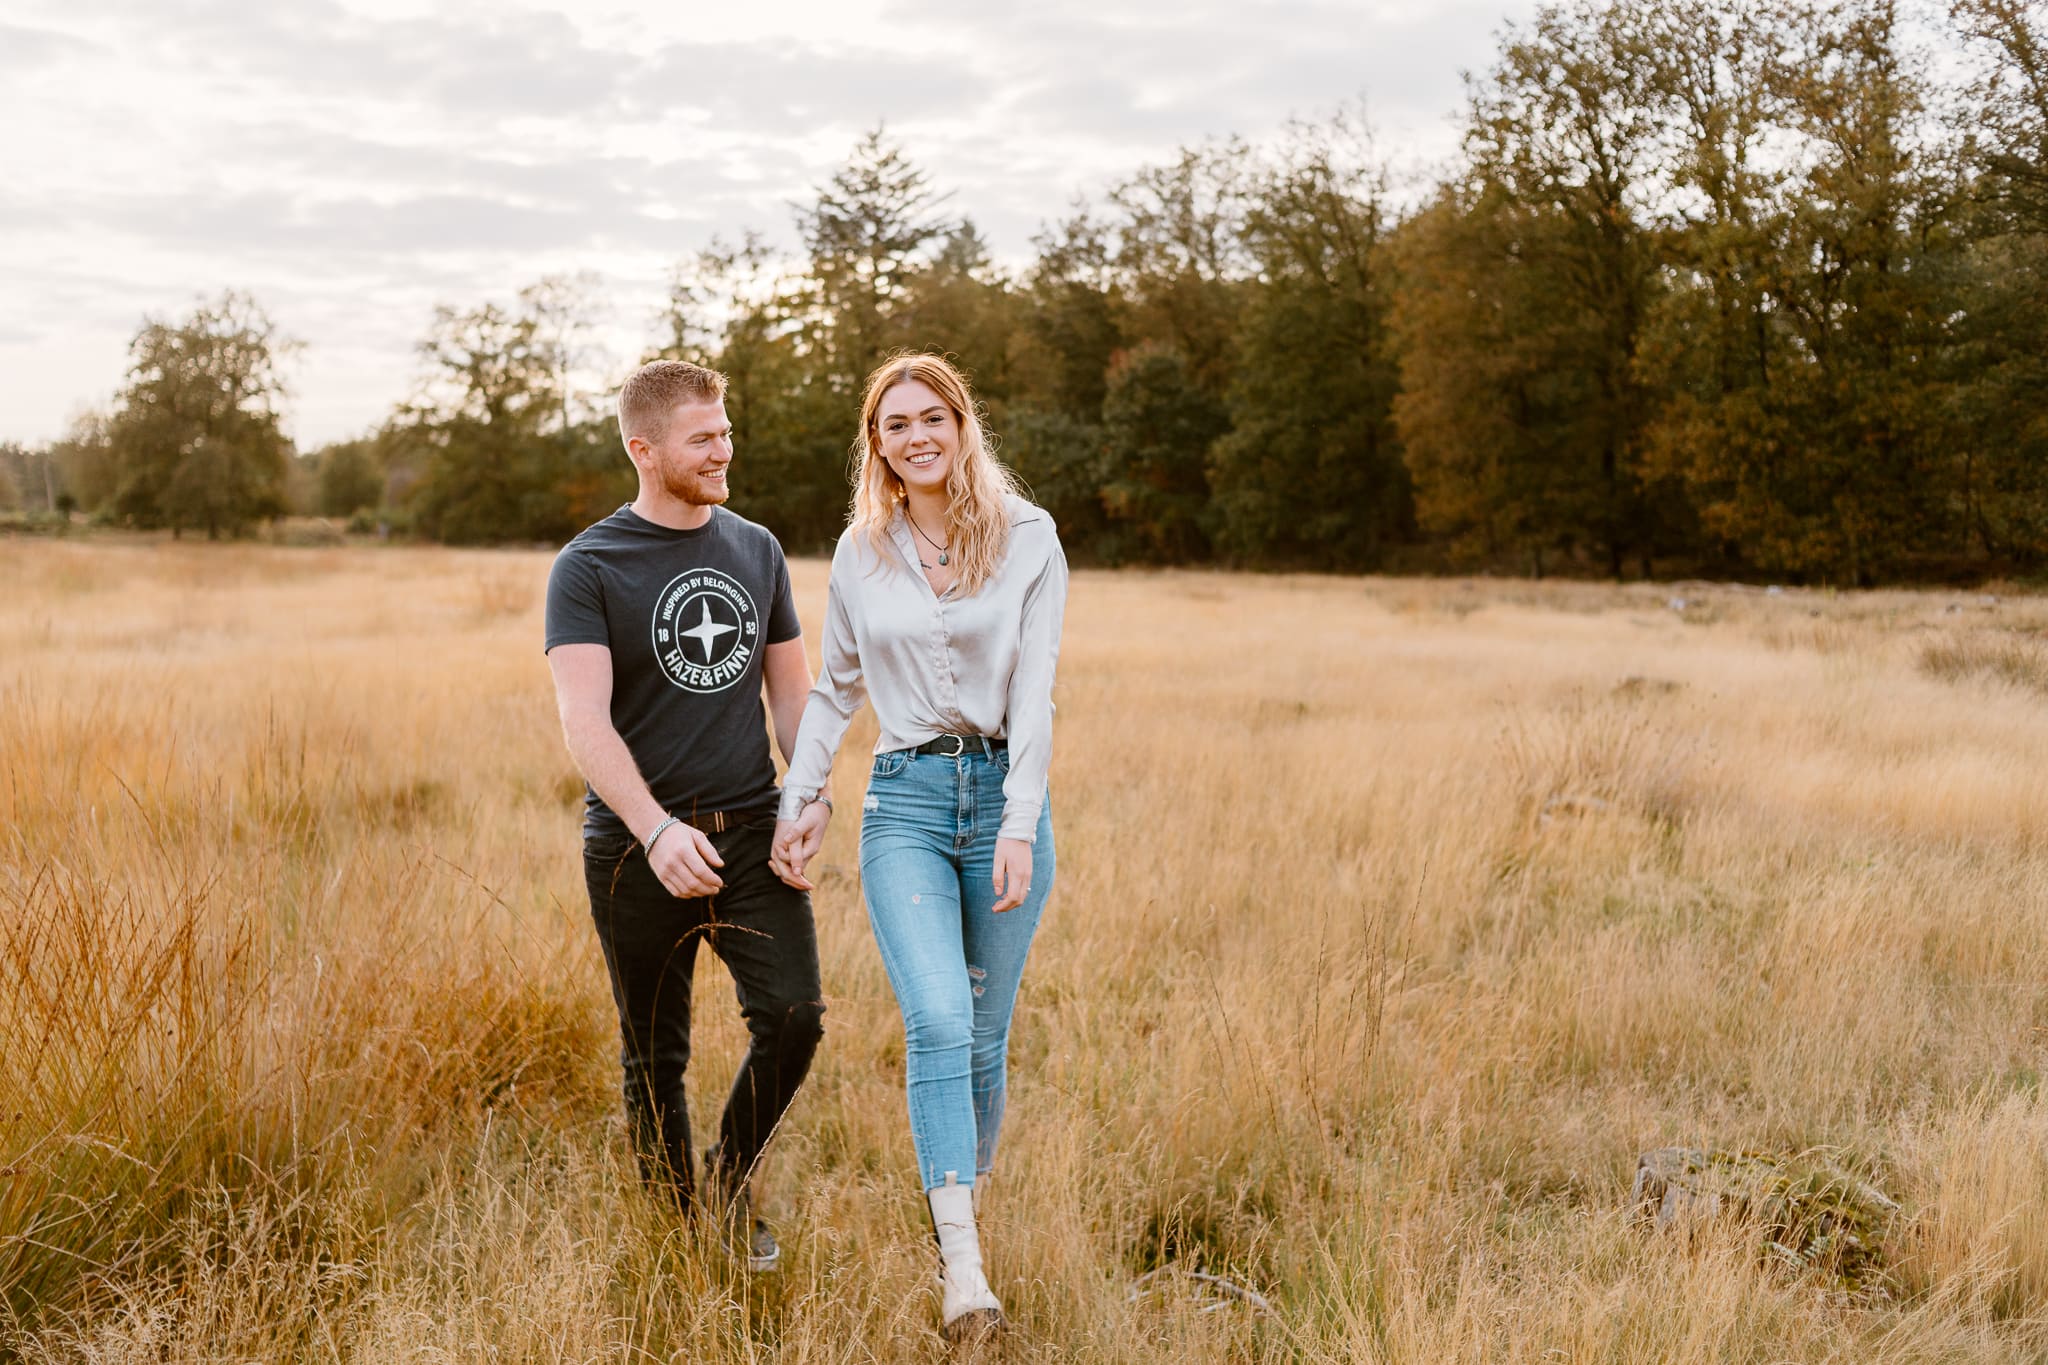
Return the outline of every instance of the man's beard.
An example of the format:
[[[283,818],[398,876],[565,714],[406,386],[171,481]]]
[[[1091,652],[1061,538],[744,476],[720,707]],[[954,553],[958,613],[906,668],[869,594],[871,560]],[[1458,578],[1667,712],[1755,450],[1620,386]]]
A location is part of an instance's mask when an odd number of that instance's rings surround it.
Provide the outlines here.
[[[729,491],[726,480],[712,482],[699,474],[681,471],[664,460],[659,467],[664,492],[686,505],[697,506],[716,506],[728,500]]]

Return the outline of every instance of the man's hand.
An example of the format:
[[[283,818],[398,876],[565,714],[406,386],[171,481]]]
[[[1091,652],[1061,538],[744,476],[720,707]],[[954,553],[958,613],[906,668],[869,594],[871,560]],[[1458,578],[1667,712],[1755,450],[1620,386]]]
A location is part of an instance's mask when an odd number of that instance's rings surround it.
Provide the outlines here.
[[[723,880],[711,869],[723,866],[722,859],[708,837],[699,829],[679,821],[660,834],[646,854],[649,864],[664,887],[679,898],[697,898],[714,894],[723,887]]]
[[[998,838],[995,851],[992,882],[998,898],[993,907],[994,912],[999,913],[1015,908],[1022,903],[1029,892],[1033,866],[1033,846],[1026,841],[1009,838]]]
[[[821,801],[812,801],[803,808],[795,820],[777,820],[769,863],[772,870],[787,884],[799,890],[810,891],[815,889],[804,873],[808,864],[821,848],[832,809]]]

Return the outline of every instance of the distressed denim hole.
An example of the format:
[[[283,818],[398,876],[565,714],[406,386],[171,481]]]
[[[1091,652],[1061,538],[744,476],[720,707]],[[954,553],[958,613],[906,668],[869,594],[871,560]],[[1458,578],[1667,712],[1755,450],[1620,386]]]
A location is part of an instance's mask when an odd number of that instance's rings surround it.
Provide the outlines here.
[[[879,808],[879,802],[876,796],[869,794],[864,799],[862,808],[864,812],[876,812]]]
[[[987,974],[985,969],[971,964],[967,966],[967,972],[973,984],[971,988],[973,994],[977,997],[981,997],[984,993],[985,988],[984,984]]]

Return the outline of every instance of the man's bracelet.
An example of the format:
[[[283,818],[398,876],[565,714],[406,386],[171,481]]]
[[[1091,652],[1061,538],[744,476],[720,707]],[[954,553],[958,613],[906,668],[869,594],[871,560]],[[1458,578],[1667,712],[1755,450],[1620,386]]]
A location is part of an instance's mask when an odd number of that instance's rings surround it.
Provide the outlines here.
[[[815,803],[825,805],[829,814],[834,812],[833,803],[828,795],[821,791],[813,796],[805,803],[806,805]]]
[[[683,822],[679,816],[669,815],[652,830],[643,847],[646,854],[650,856],[655,843],[669,828]]]

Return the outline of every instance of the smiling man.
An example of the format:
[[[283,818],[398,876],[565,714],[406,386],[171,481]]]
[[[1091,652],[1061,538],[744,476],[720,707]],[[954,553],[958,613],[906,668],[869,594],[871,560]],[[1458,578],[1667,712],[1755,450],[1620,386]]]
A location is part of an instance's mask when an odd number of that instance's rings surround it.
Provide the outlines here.
[[[646,364],[626,381],[617,403],[621,434],[638,476],[638,497],[569,542],[554,562],[546,601],[546,648],[568,747],[587,784],[583,832],[586,881],[619,1015],[626,1105],[635,1147],[647,1178],[687,1209],[696,1193],[684,1081],[688,1061],[692,972],[701,938],[731,969],[750,1040],[705,1164],[712,1208],[731,1219],[751,1270],[772,1269],[779,1251],[766,1223],[754,1216],[750,1178],[763,1146],[803,1080],[823,1029],[816,940],[808,896],[784,883],[767,867],[778,799],[763,713],[763,692],[785,758],[792,747],[810,679],[783,552],[771,532],[723,508],[733,451],[723,375],[684,362]]]

